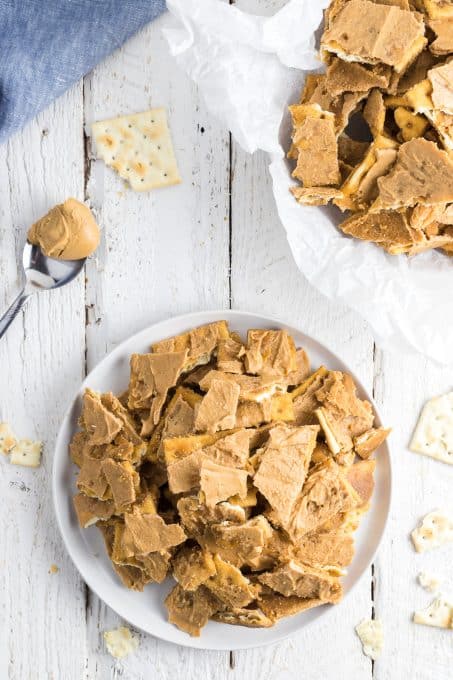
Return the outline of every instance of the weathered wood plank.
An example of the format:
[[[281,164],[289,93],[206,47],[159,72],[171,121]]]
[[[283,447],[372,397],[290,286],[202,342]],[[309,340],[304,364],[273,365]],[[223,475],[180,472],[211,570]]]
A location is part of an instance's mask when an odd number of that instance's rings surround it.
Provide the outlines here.
[[[56,525],[51,497],[51,472],[54,442],[64,412],[83,375],[84,355],[84,286],[82,277],[63,289],[40,295],[31,300],[0,342],[0,420],[8,420],[19,435],[42,439],[45,445],[42,466],[35,470],[10,465],[7,458],[0,459],[0,472],[3,501],[0,519],[0,545],[2,586],[0,590],[0,677],[21,680],[27,678],[82,678],[85,656],[85,587],[66,552]],[[6,306],[18,291],[19,279],[16,263],[20,261],[27,227],[54,204],[70,196],[83,198],[82,88],[78,84],[4,146],[0,147],[0,194],[1,226],[0,239],[1,305]],[[58,565],[59,573],[49,574],[50,564]]]
[[[386,651],[376,663],[374,672],[376,680],[404,677],[428,680],[435,678],[446,678],[451,675],[452,639],[451,632],[414,624],[411,620],[414,610],[426,607],[435,596],[424,591],[416,582],[417,572],[424,570],[438,575],[442,582],[441,591],[447,595],[451,595],[451,547],[447,546],[421,554],[416,553],[409,538],[410,533],[424,515],[436,509],[453,510],[452,497],[453,467],[409,451],[408,445],[420,411],[426,400],[451,390],[453,378],[453,371],[442,368],[417,356],[407,356],[378,353],[375,386],[376,397],[386,420],[394,429],[391,436],[393,475],[393,493],[391,514],[386,535],[376,561],[376,615],[384,621]]]
[[[177,314],[207,308],[227,307],[229,292],[228,270],[229,262],[229,134],[207,116],[195,87],[174,64],[160,31],[169,17],[162,17],[144,30],[96,69],[85,81],[85,112],[87,124],[95,120],[158,106],[166,107],[183,182],[178,186],[143,194],[131,192],[114,173],[98,161],[91,161],[87,193],[103,228],[103,245],[87,274],[87,358],[89,370],[116,344],[138,330],[158,320]],[[160,678],[173,678],[184,669],[184,678],[218,677],[218,669],[228,669],[228,654],[198,652],[163,643],[143,634],[137,654],[117,664],[106,653],[101,637],[102,631],[119,624],[119,619],[90,593],[88,616],[88,637],[89,653],[86,678],[118,678],[123,671],[126,677],[145,678],[154,675]]]
[[[283,228],[279,222],[271,190],[271,181],[267,171],[267,157],[257,152],[251,157],[234,146],[232,173],[234,178],[232,186],[232,307],[279,317],[324,343],[347,362],[367,387],[371,390],[373,373],[373,343],[364,322],[354,314],[329,302],[309,285],[301,275],[292,259]],[[348,678],[371,678],[371,663],[362,654],[353,629],[358,620],[371,614],[371,578],[364,577],[345,602],[329,615],[328,622],[319,624],[314,630],[308,629],[284,642],[265,648],[234,653],[235,667],[231,677],[239,679],[246,677],[290,679],[302,674],[311,680],[323,680],[328,677]],[[321,641],[329,641],[327,650]]]

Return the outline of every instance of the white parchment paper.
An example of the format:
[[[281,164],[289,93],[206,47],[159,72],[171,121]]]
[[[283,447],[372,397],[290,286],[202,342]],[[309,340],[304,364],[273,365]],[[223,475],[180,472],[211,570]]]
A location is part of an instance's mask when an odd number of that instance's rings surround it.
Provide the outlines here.
[[[336,209],[299,206],[287,189],[293,183],[284,150],[288,148],[290,127],[287,105],[298,98],[306,72],[322,67],[316,55],[314,34],[322,20],[322,12],[330,0],[291,0],[272,17],[251,15],[219,0],[167,0],[168,8],[175,18],[174,27],[164,30],[171,52],[181,66],[198,85],[211,112],[224,123],[241,146],[250,153],[260,148],[269,153],[274,196],[297,265],[308,280],[326,296],[358,311],[369,323],[380,346],[399,351],[418,351],[440,363],[453,366],[453,259],[434,251],[413,257],[391,256],[372,244],[346,237],[335,227],[342,215]]]

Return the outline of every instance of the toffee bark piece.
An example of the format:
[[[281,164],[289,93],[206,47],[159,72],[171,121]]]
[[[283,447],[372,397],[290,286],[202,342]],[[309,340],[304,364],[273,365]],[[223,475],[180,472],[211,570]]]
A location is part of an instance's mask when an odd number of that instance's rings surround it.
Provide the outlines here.
[[[243,357],[245,352],[244,346],[239,338],[230,337],[229,339],[223,340],[219,340],[217,350],[217,370],[230,373],[244,373]]]
[[[83,464],[84,456],[90,454],[94,446],[89,443],[90,435],[85,431],[80,431],[75,433],[69,445],[69,452],[72,462],[80,468]]]
[[[292,427],[281,425],[272,428],[269,432],[269,440],[261,456],[261,461],[253,480],[254,485],[264,496],[271,506],[273,514],[278,522],[285,523],[289,520],[293,506],[303,487],[319,428],[315,426]]]
[[[136,557],[137,562],[146,574],[148,578],[157,583],[162,583],[167,576],[170,566],[171,553],[167,551],[162,551],[160,552],[154,552],[147,555],[141,555]]]
[[[347,480],[341,467],[330,459],[316,469],[308,476],[301,493],[293,507],[291,515],[284,527],[295,543],[304,535],[315,530],[337,514],[346,512],[356,507],[359,501],[357,494]]]
[[[335,97],[341,96],[346,92],[368,92],[373,88],[381,88],[386,89],[390,83],[391,68],[387,66],[376,65],[373,69],[357,62],[347,61],[334,57],[327,68],[326,79],[326,86],[330,94]]]
[[[340,176],[334,114],[327,111],[323,111],[319,105],[297,105],[289,107],[293,117],[295,130],[293,138],[293,143],[298,152],[297,164],[292,176],[302,181],[304,187],[335,186],[340,183]]]
[[[318,423],[314,411],[319,405],[315,395],[317,391],[322,385],[328,373],[327,369],[323,365],[313,373],[300,385],[290,394],[293,400],[295,419],[295,424],[299,426],[304,425],[313,425]]]
[[[247,494],[247,472],[238,468],[230,467],[219,465],[213,461],[205,458],[201,463],[200,476],[200,489],[204,496],[205,502],[208,507],[213,507],[219,502],[227,500],[231,497],[237,495],[243,499]]]
[[[366,506],[371,498],[374,487],[374,472],[376,465],[376,461],[374,460],[363,460],[349,467],[346,474],[348,481],[361,499],[361,503],[358,507]]]
[[[296,363],[296,368],[288,373],[286,376],[285,381],[288,387],[294,387],[301,384],[311,373],[310,362],[307,352],[302,348],[298,348],[296,351],[296,355],[295,359]]]
[[[428,78],[432,86],[432,90],[431,97],[435,108],[447,114],[453,114],[453,62],[450,61],[440,66],[438,66],[428,71]]]
[[[162,551],[182,543],[186,540],[186,536],[183,530],[179,524],[166,524],[159,515],[143,515],[136,512],[125,514],[125,525],[129,532],[135,548],[134,554],[142,555],[146,555],[152,552]]]
[[[264,423],[275,421],[280,421],[284,422],[293,421],[295,417],[293,401],[290,394],[284,393],[280,394],[275,394],[269,399],[265,399],[259,402],[247,401],[239,402],[236,414],[236,426],[243,428],[252,428],[257,427]]]
[[[204,391],[208,391],[213,381],[218,380],[228,381],[240,386],[239,399],[245,401],[260,401],[264,399],[269,398],[276,392],[286,392],[286,387],[284,379],[280,376],[269,377],[264,376],[239,375],[223,373],[215,370],[211,370],[203,377],[198,386]]]
[[[79,523],[82,528],[86,528],[96,523],[101,520],[108,520],[114,513],[115,509],[113,501],[109,500],[103,501],[96,498],[91,498],[79,492],[73,499],[75,509]]]
[[[271,592],[259,596],[258,601],[258,605],[265,615],[274,623],[283,618],[294,615],[307,610],[324,604],[320,599],[304,599],[293,596],[287,597],[273,593]]]
[[[205,432],[214,433],[220,430],[226,430],[231,429],[235,426],[237,405],[239,400],[240,389],[239,385],[233,382],[221,379],[212,381],[206,394],[198,406],[195,419],[195,430],[199,432]]]
[[[125,405],[123,405],[119,399],[110,392],[106,393],[100,395],[102,405],[122,421],[121,435],[135,446],[139,446],[144,443],[138,432],[138,427],[137,423],[127,409]]]
[[[273,626],[273,621],[268,617],[258,608],[237,608],[229,610],[222,611],[215,613],[212,617],[212,619],[218,622],[233,625],[240,625],[255,628],[265,628]]]
[[[202,586],[193,592],[185,591],[178,583],[165,599],[165,605],[168,611],[168,620],[182,630],[194,637],[199,637],[201,630],[206,624],[211,616],[222,607],[218,600],[208,589]]]
[[[453,8],[450,0],[423,0],[425,11],[427,12],[430,19],[449,19],[453,18]]]
[[[315,411],[326,438],[327,445],[335,456],[341,451],[348,451],[352,449],[353,445],[352,437],[360,435],[373,425],[374,416],[371,404],[367,401],[359,398],[356,392],[356,387],[350,375],[337,371],[330,371],[322,386],[316,393],[316,398],[322,406]]]
[[[436,39],[430,44],[429,48],[432,53],[437,56],[447,56],[453,53],[453,17],[448,20],[443,19],[439,20],[432,20],[428,22],[428,26],[436,34]]]
[[[177,553],[172,562],[173,571],[173,575],[176,580],[182,587],[185,591],[194,591],[216,573],[215,563],[211,554],[197,546],[192,546],[184,545]]]
[[[202,463],[205,458],[202,450],[198,450],[168,465],[167,470],[169,488],[172,494],[186,493],[200,486],[200,476]]]
[[[414,139],[400,146],[396,163],[390,173],[378,180],[379,194],[371,209],[374,213],[384,210],[396,210],[403,207],[410,207],[420,204],[447,203],[453,201],[453,161],[448,153],[439,149],[435,144],[424,139]]]
[[[418,15],[394,6],[376,4],[367,0],[350,0],[330,22],[321,39],[321,48],[338,56],[346,61],[356,61],[371,64],[383,63],[394,68],[397,73],[403,72],[424,48],[427,43],[424,33],[424,23]]]
[[[363,116],[369,127],[373,136],[375,139],[382,135],[384,131],[386,113],[386,109],[382,93],[377,89],[373,89],[368,98],[364,107]]]
[[[381,156],[383,151],[390,151],[398,149],[398,143],[393,140],[382,135],[378,135],[370,146],[362,162],[356,167],[351,172],[341,187],[342,198],[333,202],[342,210],[358,210],[363,206],[359,205],[364,202],[364,196],[368,196],[373,193],[378,193],[377,180],[380,175],[388,171],[389,167],[394,165],[395,161],[395,154]]]
[[[410,227],[405,213],[388,210],[383,210],[385,211],[372,213],[363,211],[355,214],[343,221],[338,227],[346,234],[362,240],[374,242],[388,252],[392,254],[399,254],[409,251],[415,241],[414,234]]]
[[[228,340],[230,336],[227,321],[218,321],[198,327],[186,333],[152,344],[152,351],[156,353],[179,352],[187,351],[187,357],[184,366],[184,372],[189,371],[198,366],[209,363],[212,357],[216,353],[219,340]]]
[[[296,350],[292,337],[285,330],[259,330],[249,329],[247,336],[247,347],[245,351],[244,364],[247,372],[255,375],[272,376],[286,376],[297,369]]]
[[[330,576],[327,572],[304,565],[293,560],[290,560],[273,571],[262,574],[258,576],[258,580],[280,594],[286,597],[294,596],[305,599],[318,599],[324,602],[338,603],[342,598],[342,589],[341,584],[337,578]]]
[[[189,536],[198,540],[203,536],[206,529],[209,525],[225,522],[237,524],[243,524],[246,520],[244,508],[228,502],[220,503],[213,508],[209,508],[195,496],[187,496],[179,499],[177,503],[177,507],[181,522],[185,531]]]
[[[142,434],[149,434],[158,422],[170,388],[175,386],[186,361],[187,351],[155,354],[132,354],[130,361],[131,373],[130,378],[128,403],[129,409],[149,409],[149,416],[144,422]]]
[[[358,456],[363,459],[368,459],[372,454],[385,440],[392,430],[381,428],[371,428],[360,435],[353,438],[354,445],[354,449]]]
[[[111,459],[107,459],[102,462],[101,469],[112,491],[115,508],[121,512],[128,508],[136,499],[136,494],[137,474],[129,462],[116,462]]]
[[[89,456],[85,456],[78,476],[76,484],[78,489],[87,496],[102,500],[106,500],[111,497],[111,491],[102,467],[103,461]]]
[[[222,602],[228,607],[233,608],[246,606],[255,599],[256,595],[255,591],[249,579],[242,574],[240,570],[229,563],[221,559],[219,555],[214,555],[214,561],[216,570],[216,574],[206,581],[205,586]]]
[[[290,187],[291,192],[299,203],[303,205],[319,206],[323,205],[327,205],[330,201],[335,199],[340,200],[342,197],[342,191],[334,187],[311,187],[307,188],[303,187]]]
[[[351,532],[347,532],[342,529],[338,529],[326,530],[321,527],[317,530],[309,533],[301,537],[298,541],[295,549],[294,554],[297,559],[305,564],[321,568],[331,566],[343,568],[350,564],[354,555],[354,542]]]
[[[205,535],[204,540],[215,549],[222,559],[240,568],[246,565],[253,565],[254,561],[260,556],[265,546],[272,535],[272,528],[266,518],[260,514],[241,525],[226,522],[217,524],[212,524],[207,535]]]
[[[80,425],[85,429],[89,436],[89,440],[91,444],[100,445],[110,443],[120,431],[122,428],[122,421],[108,410],[101,402],[101,395],[88,388],[84,392],[82,411],[80,418]]]

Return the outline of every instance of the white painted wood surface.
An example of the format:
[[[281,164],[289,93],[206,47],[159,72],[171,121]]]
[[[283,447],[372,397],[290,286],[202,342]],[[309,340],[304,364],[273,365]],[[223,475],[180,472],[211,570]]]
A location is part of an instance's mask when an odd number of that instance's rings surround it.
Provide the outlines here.
[[[446,593],[452,591],[449,547],[427,555],[415,555],[407,536],[421,515],[437,507],[451,507],[452,468],[408,452],[406,446],[421,406],[427,398],[452,388],[452,374],[421,359],[377,351],[365,323],[353,313],[330,303],[307,284],[295,266],[273,203],[265,156],[244,154],[206,111],[195,88],[172,62],[159,30],[168,21],[164,16],[139,34],[0,149],[0,305],[6,305],[19,287],[17,268],[27,226],[56,202],[71,195],[91,201],[103,230],[102,246],[86,266],[86,275],[65,289],[33,299],[0,343],[0,420],[9,420],[21,436],[35,436],[45,441],[44,465],[36,471],[13,467],[0,459],[0,482],[4,500],[0,517],[0,680],[108,680],[112,679],[263,680],[356,680],[445,679],[452,677],[453,633],[415,626],[410,620],[413,609],[426,605],[431,598],[414,581],[420,568],[433,568],[444,580]],[[388,531],[373,570],[325,623],[270,648],[228,653],[191,651],[142,635],[138,653],[117,663],[105,651],[101,632],[120,623],[119,618],[88,591],[65,552],[55,524],[50,491],[52,448],[63,412],[83,376],[115,345],[144,326],[180,312],[228,306],[280,316],[322,341],[345,359],[374,393],[386,422],[393,425],[394,498]],[[90,157],[90,140],[83,137],[92,120],[155,106],[167,107],[184,184],[142,196],[129,192],[112,172]],[[385,651],[374,665],[363,655],[352,627],[373,611],[384,623]],[[277,10],[283,0],[243,0],[241,7],[263,13]],[[51,564],[58,564],[58,574],[49,574]]]

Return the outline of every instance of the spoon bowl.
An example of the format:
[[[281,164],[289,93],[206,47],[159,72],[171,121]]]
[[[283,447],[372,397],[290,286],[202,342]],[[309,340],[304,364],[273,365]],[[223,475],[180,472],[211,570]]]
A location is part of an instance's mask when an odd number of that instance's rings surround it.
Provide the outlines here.
[[[76,278],[85,265],[86,258],[75,260],[67,260],[55,259],[44,255],[39,246],[33,245],[27,242],[24,248],[22,260],[26,281],[25,289],[29,289],[30,293],[43,290],[49,290],[61,287]]]
[[[64,260],[56,259],[46,256],[39,247],[26,242],[23,252],[22,260],[25,283],[24,287],[8,309],[0,319],[0,338],[4,335],[7,329],[30,296],[35,293],[62,287],[70,282],[79,275],[85,264],[86,258],[75,260]]]

